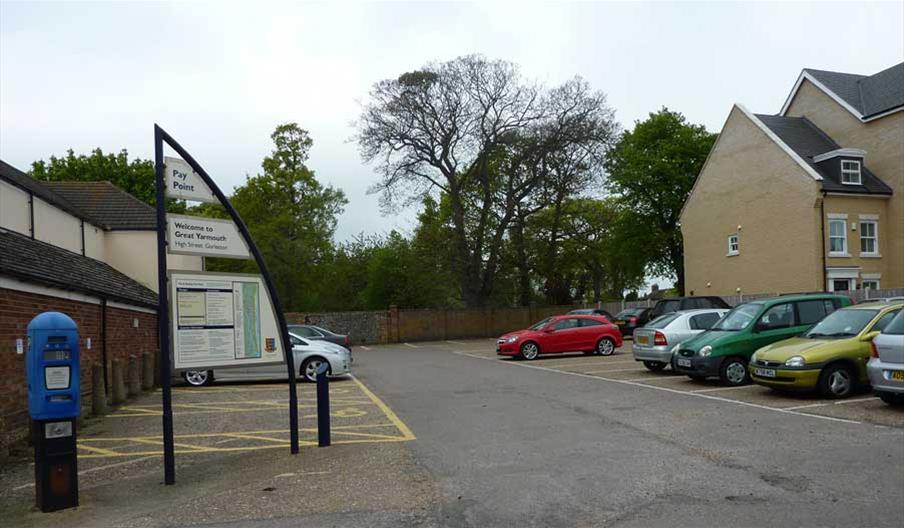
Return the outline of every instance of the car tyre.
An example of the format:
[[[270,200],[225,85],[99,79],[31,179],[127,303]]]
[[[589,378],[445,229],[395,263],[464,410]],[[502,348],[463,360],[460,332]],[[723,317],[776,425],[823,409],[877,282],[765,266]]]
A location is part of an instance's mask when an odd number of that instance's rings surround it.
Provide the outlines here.
[[[597,355],[605,356],[609,356],[613,354],[615,350],[615,344],[612,339],[607,337],[602,337],[597,343],[595,351]]]
[[[533,341],[529,341],[522,344],[519,351],[519,357],[526,360],[533,360],[537,358],[539,354],[539,348],[537,344]]]
[[[209,386],[213,381],[213,372],[208,370],[191,370],[183,372],[182,377],[188,384],[195,387]]]
[[[329,367],[329,363],[324,359],[317,356],[306,358],[300,367],[300,374],[307,382],[316,382],[316,373],[322,364],[326,363],[328,366],[327,375],[331,375],[331,370]]]
[[[824,368],[819,378],[818,385],[819,391],[825,398],[838,399],[845,398],[851,395],[855,389],[856,379],[854,372],[847,365],[841,364],[834,364]]]
[[[659,372],[663,370],[667,365],[666,363],[657,361],[643,361],[644,366],[649,370],[653,372]]]
[[[719,376],[720,380],[724,385],[731,386],[737,386],[744,385],[750,382],[750,378],[747,368],[747,363],[743,358],[736,356],[732,356],[723,360],[719,370]]]

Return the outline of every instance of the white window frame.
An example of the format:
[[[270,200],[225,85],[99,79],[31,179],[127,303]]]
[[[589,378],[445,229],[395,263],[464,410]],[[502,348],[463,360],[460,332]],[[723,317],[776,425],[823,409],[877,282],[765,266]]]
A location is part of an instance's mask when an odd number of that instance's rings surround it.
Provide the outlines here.
[[[879,244],[878,221],[874,219],[866,219],[862,218],[859,220],[860,238],[860,255],[863,256],[873,256],[871,257],[879,256]],[[868,239],[873,240],[873,251],[863,251],[863,240]],[[873,225],[873,237],[868,237],[864,236],[864,225]]]
[[[868,289],[872,291],[881,289],[880,280],[878,279],[861,279],[861,289]],[[875,283],[875,287],[867,288],[865,283]]]
[[[862,185],[861,166],[861,162],[857,160],[849,160],[841,159],[841,183],[847,185]],[[846,165],[850,165],[847,168]]]
[[[849,257],[847,238],[847,222],[846,217],[834,217],[830,214],[828,221],[828,255],[831,257]],[[831,228],[832,224],[836,222],[842,224],[842,236],[833,236]],[[832,251],[832,238],[842,238],[842,251]]]
[[[736,233],[728,236],[727,246],[728,248],[727,256],[734,256],[739,255],[739,235]]]

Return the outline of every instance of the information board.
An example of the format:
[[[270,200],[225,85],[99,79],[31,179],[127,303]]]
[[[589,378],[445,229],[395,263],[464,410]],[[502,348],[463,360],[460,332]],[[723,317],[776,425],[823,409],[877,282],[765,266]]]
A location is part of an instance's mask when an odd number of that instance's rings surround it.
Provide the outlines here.
[[[170,271],[169,276],[173,342],[173,369],[195,369],[219,367],[268,365],[284,363],[285,359],[279,337],[279,328],[273,307],[261,277],[256,275],[182,271]]]

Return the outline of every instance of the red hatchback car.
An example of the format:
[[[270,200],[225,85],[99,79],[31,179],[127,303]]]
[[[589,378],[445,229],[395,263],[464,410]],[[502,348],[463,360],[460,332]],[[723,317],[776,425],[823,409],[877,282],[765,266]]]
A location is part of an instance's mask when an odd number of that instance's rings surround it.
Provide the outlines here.
[[[497,340],[497,354],[504,356],[517,356],[521,358],[531,360],[542,354],[573,352],[581,351],[587,354],[610,355],[623,343],[619,329],[604,317],[587,315],[562,315],[547,318],[526,329],[505,334]]]

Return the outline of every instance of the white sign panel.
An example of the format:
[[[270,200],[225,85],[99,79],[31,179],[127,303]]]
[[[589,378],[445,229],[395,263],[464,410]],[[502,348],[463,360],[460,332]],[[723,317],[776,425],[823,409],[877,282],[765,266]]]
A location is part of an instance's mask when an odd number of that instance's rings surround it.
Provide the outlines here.
[[[191,167],[187,162],[179,158],[164,157],[164,176],[166,188],[166,196],[172,198],[191,201],[196,201],[212,203],[220,203],[201,177]]]
[[[230,366],[252,366],[284,363],[285,359],[280,339],[277,318],[262,278],[256,275],[179,271],[172,271],[170,275],[171,318],[173,341],[173,368],[178,369],[206,368]]]
[[[47,366],[44,371],[45,375],[45,388],[51,390],[68,389],[70,385],[70,366]]]
[[[170,214],[169,213],[167,223],[168,241],[168,253],[243,259],[251,259],[249,250],[244,240],[233,222],[226,220]]]

